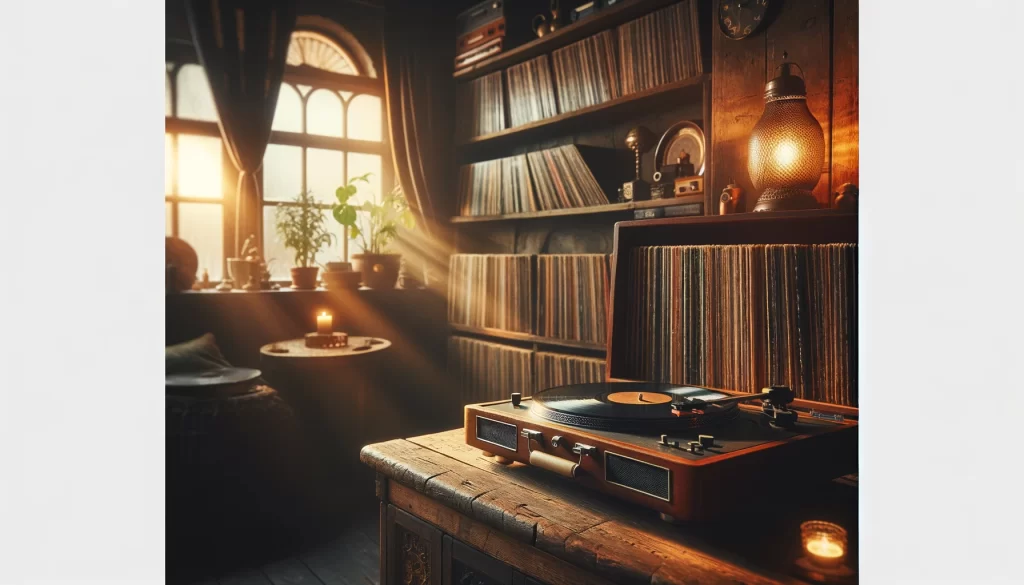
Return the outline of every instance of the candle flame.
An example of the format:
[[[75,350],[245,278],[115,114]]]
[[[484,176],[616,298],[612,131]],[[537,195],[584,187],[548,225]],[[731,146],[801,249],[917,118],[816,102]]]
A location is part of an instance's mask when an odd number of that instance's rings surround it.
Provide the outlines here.
[[[818,538],[807,542],[806,548],[808,552],[819,557],[832,558],[838,558],[844,555],[843,547],[838,543],[834,542],[823,535]]]

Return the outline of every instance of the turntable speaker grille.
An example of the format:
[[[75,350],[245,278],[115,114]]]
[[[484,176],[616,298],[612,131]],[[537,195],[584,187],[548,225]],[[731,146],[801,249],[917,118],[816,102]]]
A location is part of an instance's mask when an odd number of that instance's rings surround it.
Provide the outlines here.
[[[477,416],[476,421],[476,434],[478,439],[485,442],[497,445],[512,451],[517,451],[518,436],[517,431],[517,427],[514,425],[490,419],[483,417]]]
[[[609,482],[667,501],[671,501],[671,482],[669,469],[606,451],[605,456],[605,479]]]

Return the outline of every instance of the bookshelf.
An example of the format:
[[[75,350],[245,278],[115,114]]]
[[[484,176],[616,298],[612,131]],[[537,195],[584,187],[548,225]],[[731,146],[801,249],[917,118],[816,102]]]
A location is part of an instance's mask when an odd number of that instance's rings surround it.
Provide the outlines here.
[[[572,208],[487,216],[455,216],[451,218],[451,223],[471,223],[505,221],[542,218],[628,212],[638,209],[645,209],[667,207],[692,203],[700,203],[705,202],[705,195],[693,195],[676,198],[631,202],[618,203],[596,206]]]
[[[710,75],[705,73],[688,79],[670,83],[574,111],[564,113],[538,121],[492,133],[467,139],[456,145],[462,151],[483,146],[499,148],[546,137],[552,135],[565,134],[577,131],[596,121],[606,124],[623,120],[641,113],[646,109],[662,105],[672,100],[678,102],[691,102],[706,99],[705,94],[710,91]]]
[[[609,30],[616,41],[615,58],[611,62],[625,90],[626,72],[656,71],[659,55],[677,55],[671,51],[654,52],[653,60],[629,69],[621,58],[622,49],[618,45],[619,26],[678,4],[683,7],[681,0],[622,0],[584,20],[567,25],[543,37],[512,48],[454,73],[457,92],[469,87],[480,90],[476,110],[456,107],[456,122],[467,122],[466,127],[504,128],[478,136],[457,136],[453,160],[459,173],[464,165],[524,155],[569,144],[618,150],[632,156],[623,143],[628,130],[641,123],[657,136],[680,119],[698,120],[706,137],[710,136],[712,81],[710,70],[710,30],[713,20],[710,10],[701,0],[689,0],[693,11],[672,39],[690,39],[691,60],[680,59],[661,77],[649,77],[631,93],[609,92],[603,101],[563,111],[558,79],[578,84],[587,79],[586,74],[574,78],[566,73],[565,59],[556,64],[554,52]],[[613,181],[597,180],[610,203],[598,205],[491,215],[461,215],[448,218],[457,254],[524,254],[542,256],[553,254],[609,254],[615,225],[620,220],[633,220],[633,211],[703,203],[705,214],[717,212],[717,200],[708,193],[675,198],[619,203],[613,187],[633,178],[631,164]],[[559,113],[510,128],[513,102],[508,81],[508,68],[535,61],[546,55]],[[449,335],[528,351],[552,353],[583,360],[606,359],[606,344],[559,339],[521,332],[449,323]],[[553,282],[531,284],[533,311],[538,310],[537,286],[578,287],[581,280],[571,270],[555,276]],[[651,181],[653,144],[643,165],[643,179]],[[495,92],[491,81],[479,78],[501,72],[501,94]],[[453,211],[458,214],[463,196],[462,189],[453,191]],[[481,369],[512,372],[512,365],[488,364]],[[705,148],[705,176],[711,176],[710,148]],[[610,290],[613,275],[609,258],[604,291]],[[590,162],[588,166],[593,173],[613,167]],[[475,380],[488,373],[470,367]],[[629,55],[649,55],[637,48]],[[495,211],[511,207],[476,207]],[[474,356],[465,354],[466,363],[473,364]],[[487,112],[484,118],[474,116],[476,111]],[[568,87],[596,87],[586,83]],[[648,87],[655,78],[663,83]],[[604,297],[610,314],[610,297]],[[482,183],[492,190],[490,179]],[[529,93],[531,100],[541,94]],[[495,126],[494,119],[505,120]]]
[[[583,38],[618,25],[674,3],[679,0],[620,0],[619,4],[603,10],[591,17],[565,26],[542,37],[505,51],[455,72],[453,76],[456,81],[466,81],[553,51]]]
[[[606,346],[602,344],[592,343],[581,341],[566,340],[518,332],[507,331],[499,329],[475,327],[452,323],[448,325],[452,331],[481,337],[486,340],[507,340],[534,344],[543,348],[550,348],[558,350],[582,350],[591,354],[598,353],[603,355],[606,351]]]

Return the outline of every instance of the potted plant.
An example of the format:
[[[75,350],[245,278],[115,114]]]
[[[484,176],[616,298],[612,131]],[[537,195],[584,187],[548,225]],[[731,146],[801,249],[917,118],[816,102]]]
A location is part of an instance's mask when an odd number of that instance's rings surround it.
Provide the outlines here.
[[[293,205],[281,205],[277,206],[276,229],[285,246],[295,252],[295,267],[290,269],[294,289],[316,289],[319,268],[315,262],[316,254],[333,241],[334,236],[327,230],[326,219],[317,204],[310,191],[304,191],[292,200]]]
[[[357,240],[362,244],[364,253],[352,255],[356,270],[361,272],[363,285],[373,289],[383,289],[394,288],[399,275],[401,255],[389,252],[388,247],[397,235],[399,226],[411,229],[416,226],[414,216],[399,185],[376,204],[369,200],[358,206],[350,203],[351,198],[357,194],[361,183],[368,185],[370,173],[349,179],[348,183],[335,190],[338,203],[333,206],[333,217],[342,225],[348,228],[350,239]],[[364,218],[360,222],[359,212],[364,212]]]

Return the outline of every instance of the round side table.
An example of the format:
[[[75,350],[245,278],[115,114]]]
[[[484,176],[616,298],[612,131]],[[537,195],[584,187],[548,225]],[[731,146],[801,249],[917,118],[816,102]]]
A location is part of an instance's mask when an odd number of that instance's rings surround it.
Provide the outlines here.
[[[261,368],[265,378],[292,407],[305,430],[315,458],[323,468],[317,470],[326,477],[325,497],[333,501],[339,513],[345,512],[346,500],[341,494],[373,494],[373,476],[364,472],[367,468],[359,463],[359,453],[362,446],[379,440],[378,433],[385,426],[382,419],[387,417],[388,406],[380,399],[382,374],[395,367],[387,339],[350,336],[347,346],[339,348],[307,348],[304,339],[295,339],[267,344],[260,349]]]

